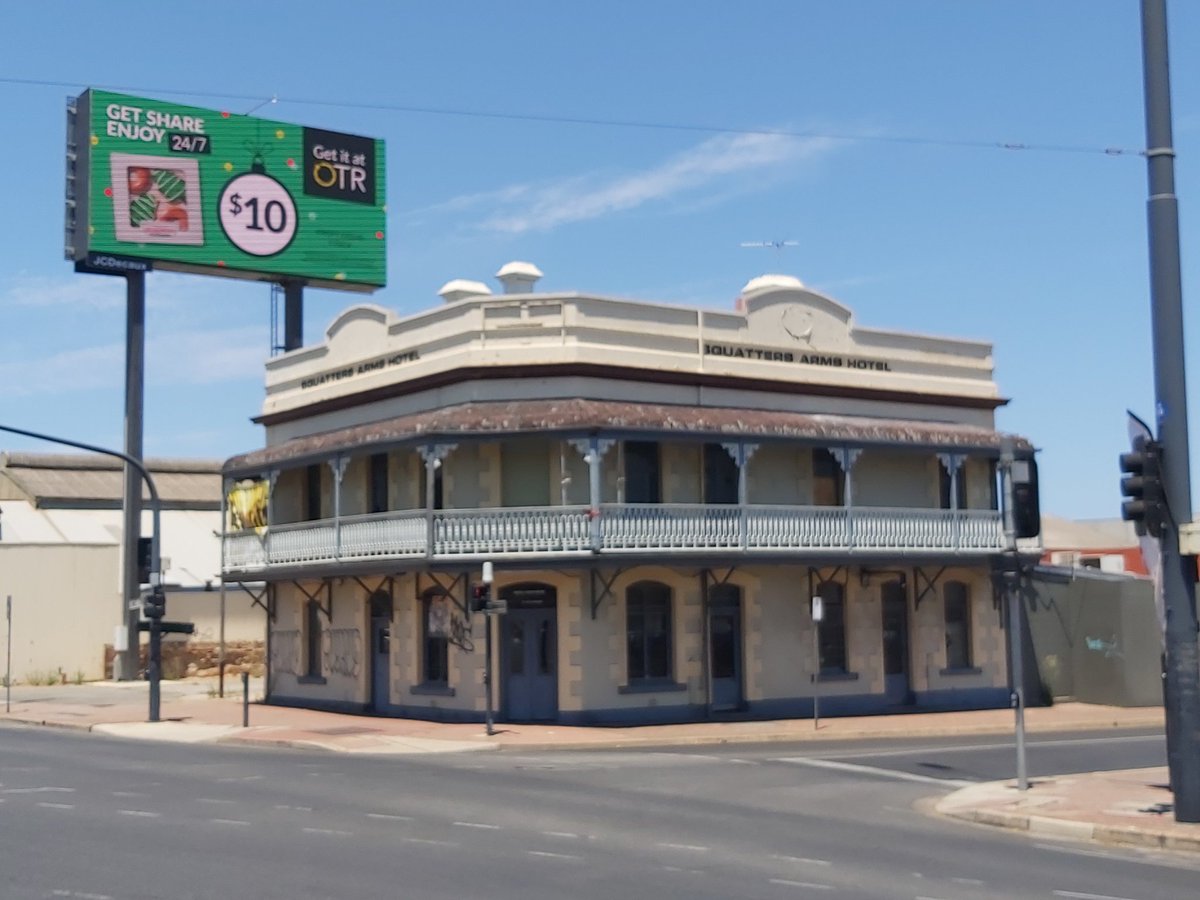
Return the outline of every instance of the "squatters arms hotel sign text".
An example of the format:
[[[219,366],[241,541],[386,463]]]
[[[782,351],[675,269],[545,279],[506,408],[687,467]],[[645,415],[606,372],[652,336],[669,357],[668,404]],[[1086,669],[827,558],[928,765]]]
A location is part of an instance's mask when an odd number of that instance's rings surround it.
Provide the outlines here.
[[[790,363],[837,368],[891,372],[892,368],[888,361],[840,355],[776,350],[727,344],[704,343],[704,355],[761,361]]]

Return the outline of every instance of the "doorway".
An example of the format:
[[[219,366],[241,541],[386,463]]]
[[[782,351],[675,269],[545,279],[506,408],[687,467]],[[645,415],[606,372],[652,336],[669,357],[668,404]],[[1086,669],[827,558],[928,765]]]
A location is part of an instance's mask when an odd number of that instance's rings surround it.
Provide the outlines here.
[[[371,709],[375,712],[385,712],[390,705],[390,653],[391,637],[390,633],[393,610],[393,604],[390,592],[380,590],[372,594],[370,599],[371,635]]]
[[[892,580],[881,586],[883,657],[884,667],[885,697],[890,704],[907,705],[912,701],[908,666],[909,646],[906,584],[900,580]]]
[[[709,658],[711,685],[711,707],[714,712],[738,710],[743,704],[742,666],[741,589],[734,585],[720,584],[711,586],[709,597]]]
[[[508,611],[500,616],[500,657],[502,714],[507,721],[520,722],[551,721],[557,719],[557,625],[556,588],[540,584],[518,584],[501,589],[498,596],[507,603]]]

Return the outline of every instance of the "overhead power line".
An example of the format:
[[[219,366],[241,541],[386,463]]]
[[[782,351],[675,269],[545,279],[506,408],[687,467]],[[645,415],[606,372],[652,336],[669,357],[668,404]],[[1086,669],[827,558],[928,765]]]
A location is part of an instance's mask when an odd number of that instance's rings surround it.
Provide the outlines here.
[[[331,100],[274,95],[267,97],[257,95],[215,92],[210,90],[183,90],[124,85],[87,85],[77,82],[18,78],[0,76],[0,84],[34,87],[57,87],[77,89],[88,87],[147,96],[186,96],[253,103],[252,111],[268,104],[288,103],[305,106],[424,115],[430,115],[601,127],[648,129],[715,134],[774,136],[852,142],[920,145],[942,147],[1118,156],[1145,156],[1145,151],[1138,149],[1020,142],[938,138],[918,135],[860,134],[804,130],[765,128],[745,128],[719,125],[528,113],[378,102]]]

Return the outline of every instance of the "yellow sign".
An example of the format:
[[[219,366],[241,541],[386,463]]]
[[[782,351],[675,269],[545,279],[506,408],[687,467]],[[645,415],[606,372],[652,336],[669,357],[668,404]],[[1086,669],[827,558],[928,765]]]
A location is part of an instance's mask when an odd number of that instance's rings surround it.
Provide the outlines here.
[[[267,527],[267,506],[269,491],[268,481],[256,481],[242,484],[230,490],[227,498],[228,506],[229,530],[233,532],[254,529],[260,532]]]

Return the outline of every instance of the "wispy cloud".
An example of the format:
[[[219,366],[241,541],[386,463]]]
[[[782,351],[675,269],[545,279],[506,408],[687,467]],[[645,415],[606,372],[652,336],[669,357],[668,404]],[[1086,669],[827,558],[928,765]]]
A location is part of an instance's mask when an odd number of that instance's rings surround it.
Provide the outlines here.
[[[34,310],[63,308],[100,310],[125,309],[126,289],[124,278],[66,273],[60,276],[41,276],[19,273],[0,283],[0,307],[23,308]],[[182,307],[191,310],[204,307],[212,301],[241,291],[243,296],[250,289],[244,284],[218,279],[156,271],[147,282],[146,301],[148,308],[162,310]]]
[[[267,349],[261,328],[235,328],[165,334],[154,338],[147,347],[146,379],[156,385],[201,385],[248,378],[262,378]],[[96,346],[66,350],[38,359],[10,359],[0,362],[0,398],[63,394],[121,387],[124,383],[124,343],[110,343]]]
[[[816,159],[828,153],[837,142],[827,139],[765,134],[716,136],[645,171],[614,176],[584,175],[537,185],[513,185],[494,191],[458,196],[426,212],[448,212],[484,211],[478,227],[488,231],[512,234],[549,230],[565,224],[586,221],[656,203],[684,198],[693,203],[703,201],[698,192],[708,190],[723,194],[735,192],[729,181],[736,177],[781,170],[785,166]],[[742,190],[755,186],[747,181]]]

